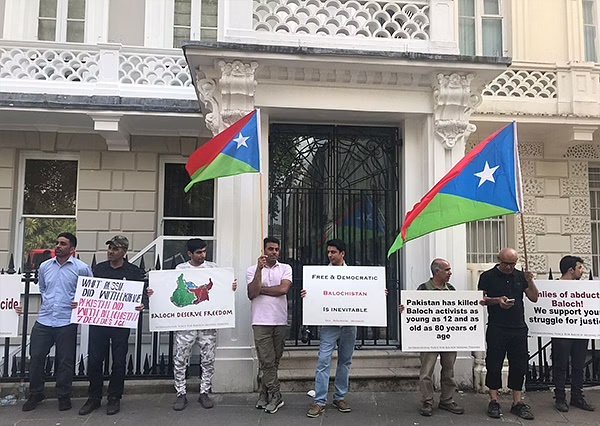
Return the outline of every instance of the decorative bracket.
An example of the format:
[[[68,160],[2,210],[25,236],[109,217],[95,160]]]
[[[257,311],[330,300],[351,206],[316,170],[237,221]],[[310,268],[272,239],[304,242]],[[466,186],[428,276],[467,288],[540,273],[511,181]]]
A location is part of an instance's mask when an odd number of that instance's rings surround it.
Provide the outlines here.
[[[90,116],[94,122],[94,130],[98,132],[106,141],[107,145],[109,151],[130,151],[130,134],[124,127],[122,122],[120,122],[122,115],[118,114],[98,114],[90,114]]]
[[[255,62],[246,63],[236,60],[231,62],[219,61],[212,70],[196,69],[196,89],[199,99],[204,106],[204,114],[207,127],[214,135],[218,134],[254,109],[254,96],[257,83],[255,79],[255,72],[259,64]]]
[[[471,93],[471,84],[474,78],[473,74],[462,75],[457,73],[447,74],[439,73],[433,87],[434,109],[434,131],[436,139],[443,144],[445,148],[450,150],[459,142],[466,141],[470,134],[476,130],[476,126],[468,121],[474,109],[480,104],[482,99],[480,95]]]

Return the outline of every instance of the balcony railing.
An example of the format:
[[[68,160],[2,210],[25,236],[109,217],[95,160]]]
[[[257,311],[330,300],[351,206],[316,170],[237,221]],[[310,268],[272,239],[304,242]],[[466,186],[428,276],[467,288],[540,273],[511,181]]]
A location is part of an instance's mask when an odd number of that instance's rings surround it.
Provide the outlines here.
[[[102,95],[145,98],[196,99],[187,64],[181,51],[174,49],[157,49],[126,47],[116,44],[101,44],[93,45],[14,41],[2,40],[0,44],[0,91],[16,93],[38,93],[84,95]]]

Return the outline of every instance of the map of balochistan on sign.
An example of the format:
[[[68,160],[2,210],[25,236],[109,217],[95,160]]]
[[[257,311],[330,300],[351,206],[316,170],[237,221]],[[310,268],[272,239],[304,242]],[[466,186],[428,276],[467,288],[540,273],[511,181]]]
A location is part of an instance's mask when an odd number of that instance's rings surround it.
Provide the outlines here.
[[[151,271],[149,275],[149,286],[154,292],[149,301],[150,311],[150,331],[171,331],[197,329],[235,328],[235,296],[231,286],[235,276],[232,268],[198,268],[196,269],[187,269],[156,271]]]

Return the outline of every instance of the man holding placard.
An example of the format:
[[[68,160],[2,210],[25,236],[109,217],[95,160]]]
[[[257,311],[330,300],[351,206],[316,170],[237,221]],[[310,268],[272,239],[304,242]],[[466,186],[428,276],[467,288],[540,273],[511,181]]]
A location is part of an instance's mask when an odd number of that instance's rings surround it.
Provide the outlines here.
[[[103,365],[107,351],[111,346],[112,354],[112,362],[111,375],[108,388],[108,401],[105,412],[109,415],[114,415],[120,411],[120,402],[123,393],[126,370],[126,359],[129,343],[130,328],[107,326],[89,325],[89,346],[88,369],[89,384],[88,391],[88,399],[79,411],[79,415],[87,415],[101,406],[103,390]],[[107,260],[96,265],[93,271],[94,277],[119,280],[138,281],[144,281],[145,272],[125,259],[129,246],[129,240],[124,235],[117,235],[105,242],[108,246],[107,251]],[[143,304],[137,309],[142,310]]]
[[[487,348],[486,357],[486,385],[489,389],[490,400],[487,412],[488,416],[495,418],[501,418],[501,408],[499,402],[499,390],[502,384],[501,374],[504,358],[507,357],[509,365],[508,386],[512,391],[513,397],[513,403],[510,411],[519,417],[529,420],[533,420],[534,416],[529,406],[521,400],[521,392],[527,371],[528,357],[527,337],[528,331],[524,316],[523,292],[533,304],[538,300],[539,294],[530,271],[522,271],[515,269],[519,254],[513,248],[503,248],[498,255],[498,264],[491,269],[482,273],[479,280],[478,289],[484,291],[483,303],[488,306],[488,325],[486,335]]]
[[[271,414],[276,413],[284,404],[280,389],[278,374],[279,363],[282,355],[287,334],[288,312],[287,294],[292,285],[292,269],[290,265],[278,262],[280,250],[280,243],[278,239],[273,237],[266,237],[263,242],[263,254],[258,259],[257,264],[248,268],[246,274],[247,284],[247,295],[251,302],[251,311],[252,325],[259,366],[259,397],[255,407]]]
[[[456,390],[456,384],[454,378],[454,366],[458,352],[421,352],[420,357],[421,365],[419,377],[419,385],[422,397],[422,405],[420,409],[420,414],[424,416],[431,416],[433,409],[433,390],[434,392],[432,377],[436,362],[439,354],[441,367],[441,392],[440,401],[438,407],[455,414],[464,414],[464,408],[460,406],[454,401],[453,396]],[[425,290],[432,291],[454,291],[456,290],[449,282],[452,273],[450,264],[446,259],[437,258],[432,261],[430,268],[432,273],[432,278],[428,281],[419,285],[417,290],[421,291]],[[401,313],[405,310],[402,304],[400,308]]]
[[[583,395],[583,371],[589,342],[588,339],[552,338],[552,350],[553,372],[555,388],[555,408],[561,412],[569,412],[569,406],[566,402],[566,394],[565,387],[567,372],[569,365],[569,357],[571,361],[571,394],[570,405],[588,411],[594,411],[594,407],[588,404]],[[580,280],[584,272],[584,262],[582,258],[568,255],[562,258],[560,262],[561,280]]]
[[[357,326],[321,326],[320,333],[320,342],[318,358],[315,376],[315,393],[314,402],[309,408],[306,415],[312,418],[318,417],[324,413],[327,400],[332,356],[337,344],[338,357],[334,387],[335,389],[333,404],[341,413],[351,412],[351,407],[344,398],[349,389],[349,377],[357,331]],[[327,240],[327,255],[331,266],[346,266],[345,260],[346,248],[345,243],[338,239]],[[302,298],[306,296],[306,290],[301,291]]]
[[[32,411],[45,398],[44,394],[45,380],[44,382],[46,360],[51,348],[55,346],[55,364],[56,385],[59,410],[64,411],[72,408],[71,399],[72,385],[75,363],[78,324],[71,324],[71,314],[74,307],[74,298],[79,276],[92,276],[92,272],[87,264],[74,257],[78,239],[71,233],[65,232],[57,235],[55,250],[55,257],[42,263],[38,270],[38,282],[41,298],[41,305],[38,318],[32,329],[30,340],[30,363],[29,374],[30,378],[29,397],[22,407],[22,411]],[[23,310],[19,306],[17,313],[22,314]]]

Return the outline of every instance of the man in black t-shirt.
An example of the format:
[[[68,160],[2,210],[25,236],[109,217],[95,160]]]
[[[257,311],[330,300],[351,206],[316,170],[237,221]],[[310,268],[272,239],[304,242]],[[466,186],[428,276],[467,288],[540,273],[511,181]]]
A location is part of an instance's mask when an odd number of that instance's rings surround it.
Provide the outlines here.
[[[88,399],[79,411],[79,415],[86,415],[100,407],[103,390],[103,363],[110,343],[112,346],[112,368],[108,391],[108,402],[105,410],[109,416],[120,412],[120,400],[123,394],[130,329],[126,328],[97,326],[91,325],[89,329],[89,340],[88,373],[90,384],[88,390]],[[93,277],[134,281],[145,281],[145,272],[136,266],[128,262],[125,258],[129,245],[128,239],[122,235],[118,235],[106,242],[108,246],[107,255],[108,260],[97,264],[93,271]],[[147,297],[144,292],[142,299],[147,305]],[[142,310],[143,304],[135,309]]]
[[[498,264],[493,268],[482,273],[479,280],[478,289],[484,291],[484,298],[483,303],[488,306],[488,324],[486,334],[487,351],[486,356],[486,385],[489,389],[490,399],[487,414],[493,418],[500,418],[501,410],[498,400],[498,391],[501,387],[501,374],[504,358],[508,358],[509,365],[508,386],[512,391],[514,401],[510,412],[524,419],[533,420],[534,416],[529,406],[521,400],[521,392],[527,370],[528,360],[527,336],[528,330],[524,317],[523,292],[534,304],[538,299],[538,290],[534,282],[532,272],[514,269],[518,259],[518,253],[513,248],[503,248],[498,255]]]

